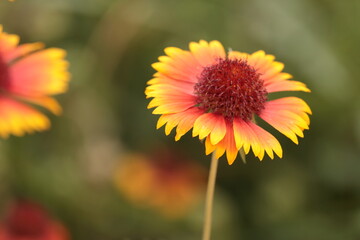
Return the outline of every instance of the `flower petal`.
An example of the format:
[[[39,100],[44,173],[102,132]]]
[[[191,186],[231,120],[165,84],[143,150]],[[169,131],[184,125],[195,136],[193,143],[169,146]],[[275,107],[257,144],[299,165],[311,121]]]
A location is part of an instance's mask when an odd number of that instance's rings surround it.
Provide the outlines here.
[[[303,100],[296,97],[288,97],[270,101],[265,103],[265,108],[259,115],[260,117],[271,125],[276,129],[289,138],[295,143],[298,144],[297,136],[303,137],[302,131],[309,128],[309,119],[307,114],[311,114],[310,108]]]
[[[158,97],[153,98],[150,102],[148,106],[149,109],[152,108],[163,105],[170,104],[177,102],[179,102],[184,103],[189,102],[193,105],[197,104],[196,103],[196,98],[195,96],[177,92],[176,93],[174,92],[173,94],[169,95],[161,95]]]
[[[29,54],[33,52],[44,48],[44,44],[42,43],[29,43],[27,44],[23,44],[21,45],[8,50],[8,51],[2,54],[2,56],[5,62],[10,63],[15,60],[19,58],[24,57]]]
[[[297,81],[293,81],[283,80],[285,81],[281,81],[273,82],[265,86],[266,89],[268,93],[284,91],[298,91],[311,92],[310,89],[308,89],[304,83]]]
[[[213,145],[214,145],[221,141],[224,137],[226,133],[226,126],[224,117],[220,115],[211,113],[206,113],[202,115],[195,121],[193,131],[193,137],[198,136],[199,134],[199,139],[202,139],[206,137],[210,134],[210,140]]]
[[[179,69],[175,66],[170,65],[169,63],[163,63],[164,59],[172,60],[170,58],[166,57],[160,59],[162,62],[157,62],[152,64],[152,66],[156,71],[174,79],[182,81],[195,82],[197,81],[196,75],[194,74],[190,74],[185,72],[186,69]]]
[[[290,74],[282,72],[283,68],[284,68],[284,64],[280,62],[274,61],[275,57],[267,54],[263,51],[258,51],[246,57],[248,64],[252,66],[257,72],[261,74],[260,77],[264,81],[264,85],[268,93],[274,92],[287,91],[301,91],[310,92],[306,85],[300,82],[296,81],[287,81],[293,77]],[[235,56],[239,55],[238,53],[234,53]]]
[[[186,115],[182,118],[180,120],[178,126],[176,130],[176,134],[175,139],[177,141],[192,128],[193,128],[194,123],[199,116],[204,113],[203,110],[201,110],[196,107],[189,109],[186,111]]]
[[[159,73],[171,79],[178,81],[188,82],[193,83],[197,82],[197,77],[200,73],[202,71],[202,67],[192,54],[188,51],[173,47],[169,47],[164,50],[167,56],[159,56],[159,62],[152,64],[152,67]]]
[[[61,49],[52,48],[36,52],[25,57],[14,63],[9,69],[11,78],[10,91],[17,94],[27,96],[40,96],[57,94],[65,92],[67,90],[69,78],[69,74],[67,70],[68,64],[64,59],[66,52]]]
[[[200,40],[199,43],[195,42],[192,42],[189,44],[189,48],[191,52],[200,64],[201,66],[205,67],[214,63],[219,59],[221,58],[225,58],[226,54],[224,48],[220,42],[216,41],[212,41],[209,43],[203,40]]]
[[[151,113],[156,114],[168,114],[181,112],[186,110],[194,106],[195,106],[196,102],[195,103],[194,99],[186,99],[186,100],[182,102],[178,102],[168,103],[161,105],[155,108],[155,110]]]
[[[158,129],[165,124],[166,124],[165,132],[167,136],[168,135],[169,135],[172,129],[177,126],[175,140],[177,141],[192,128],[195,121],[202,113],[203,115],[203,111],[198,109],[199,108],[191,108],[187,110],[182,112],[171,114],[165,114],[161,116],[160,117],[157,124],[157,129]]]
[[[0,24],[0,46],[1,46],[0,50],[0,54],[2,55],[8,53],[8,52],[13,50],[17,47],[20,40],[19,36],[12,34],[8,34],[2,31],[2,27]]]
[[[37,111],[23,104],[13,100],[9,98],[1,97],[0,100],[0,135],[3,137],[7,137],[11,134],[18,136],[22,136],[26,133],[31,133],[35,131],[42,131],[48,129],[50,126],[50,122],[48,118],[44,115]]]
[[[146,88],[145,93],[147,98],[156,97],[163,95],[169,95],[179,93],[184,93],[192,95],[194,91],[193,84],[184,82],[176,81],[169,79],[162,78],[158,77],[160,78],[155,78],[148,81],[149,86]]]
[[[232,60],[247,60],[247,59],[249,56],[249,54],[236,51],[230,51],[228,54],[228,58]]]
[[[217,147],[215,146],[217,145],[212,145],[209,137],[207,137],[205,141],[205,151],[206,155],[208,155],[214,151],[215,151]]]
[[[237,149],[243,147],[246,154],[248,153],[251,147],[255,156],[262,160],[265,152],[269,155],[272,160],[274,156],[273,152],[275,152],[281,159],[282,155],[282,149],[280,144],[276,138],[272,135],[263,129],[252,122],[246,122],[238,118],[239,119],[234,119],[233,125],[234,127],[234,135]]]
[[[165,62],[175,68],[181,70],[186,77],[187,78],[183,80],[189,81],[194,83],[197,82],[197,77],[202,70],[203,69],[202,67],[192,54],[188,51],[173,47],[169,47],[164,49],[165,53],[170,57],[166,57],[162,59],[164,63]]]
[[[214,151],[216,152],[214,153],[216,158],[220,158],[226,151],[226,155],[229,165],[230,165],[234,162],[236,158],[238,153],[238,149],[235,142],[233,128],[232,124],[230,122],[226,122],[226,133],[223,139],[217,144],[216,145],[211,143],[211,136],[207,136],[205,143],[206,150],[206,154],[209,154]]]
[[[45,96],[41,97],[30,97],[20,96],[16,96],[17,99],[34,104],[38,105],[47,109],[51,112],[56,115],[60,115],[62,112],[62,108],[58,101],[55,99],[54,98]]]

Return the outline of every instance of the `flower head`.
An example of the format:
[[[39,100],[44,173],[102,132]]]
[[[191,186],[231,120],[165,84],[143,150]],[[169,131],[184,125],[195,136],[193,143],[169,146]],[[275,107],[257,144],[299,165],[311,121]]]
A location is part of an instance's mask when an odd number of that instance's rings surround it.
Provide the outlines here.
[[[198,43],[192,41],[189,46],[189,51],[173,47],[169,47],[165,49],[166,56],[159,57],[159,62],[152,65],[156,72],[153,79],[148,82],[148,86],[145,91],[147,98],[153,98],[147,108],[156,108],[152,113],[161,115],[158,121],[157,129],[166,124],[165,131],[167,135],[176,127],[175,141],[179,139],[192,128],[193,137],[199,136],[200,139],[205,139],[206,155],[215,152],[217,158],[221,157],[225,152],[229,163],[232,164],[241,148],[247,155],[251,148],[255,156],[262,160],[266,152],[273,159],[275,153],[282,158],[282,148],[277,139],[267,131],[255,124],[254,117],[257,115],[298,145],[298,137],[303,137],[303,131],[309,128],[310,121],[308,116],[311,112],[310,108],[302,99],[295,97],[286,97],[274,100],[268,100],[268,94],[283,91],[301,91],[310,92],[306,85],[300,82],[292,80],[290,74],[282,72],[284,64],[276,61],[274,56],[267,54],[263,51],[258,51],[252,54],[230,51],[227,55],[220,42],[216,41],[207,42],[202,40]]]
[[[27,201],[19,201],[10,208],[7,217],[4,222],[0,223],[0,239],[3,240],[69,240],[68,234],[64,227],[59,223],[50,219],[47,215],[45,211],[38,205],[34,203]]]
[[[0,24],[0,137],[7,137],[11,134],[19,136],[36,131],[42,131],[48,129],[50,125],[49,119],[39,111],[29,105],[30,104],[45,108],[57,115],[61,113],[61,108],[58,102],[50,96],[66,92],[68,86],[69,74],[67,70],[68,64],[64,59],[66,53],[64,50],[56,48],[44,49],[43,44],[39,43],[23,44],[19,46],[19,37],[16,35],[8,34],[2,31],[2,27]]]
[[[205,173],[201,167],[193,163],[188,161],[175,152],[167,150],[162,150],[148,156],[137,154],[132,155],[127,157],[123,163],[117,169],[115,176],[115,184],[125,197],[135,204],[152,208],[157,210],[166,217],[175,218],[181,217],[189,211],[197,202],[205,184]]]

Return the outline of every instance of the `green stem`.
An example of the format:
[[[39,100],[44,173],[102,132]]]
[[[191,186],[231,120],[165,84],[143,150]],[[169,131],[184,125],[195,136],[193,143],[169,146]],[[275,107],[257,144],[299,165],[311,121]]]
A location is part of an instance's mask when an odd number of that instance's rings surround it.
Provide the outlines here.
[[[203,236],[202,240],[210,240],[211,233],[212,213],[214,195],[216,179],[218,164],[218,160],[215,156],[215,151],[212,155],[211,162],[210,170],[209,174],[207,190],[206,196],[205,207],[204,223],[203,232]]]

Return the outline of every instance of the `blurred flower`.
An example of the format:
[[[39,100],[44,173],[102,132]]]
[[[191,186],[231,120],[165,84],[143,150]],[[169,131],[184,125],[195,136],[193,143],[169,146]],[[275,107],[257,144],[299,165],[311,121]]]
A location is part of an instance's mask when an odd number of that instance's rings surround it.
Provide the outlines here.
[[[8,34],[2,31],[2,27],[0,24],[0,137],[7,137],[11,134],[19,136],[36,131],[47,130],[50,126],[50,121],[46,116],[34,108],[29,105],[32,104],[45,108],[58,116],[61,112],[61,106],[51,95],[63,93],[67,90],[69,78],[69,73],[67,72],[68,64],[64,59],[66,53],[64,50],[56,48],[44,49],[43,43],[35,43],[19,45],[19,36]]]
[[[157,209],[165,216],[175,218],[180,217],[187,213],[193,205],[197,203],[201,194],[206,180],[204,171],[200,166],[187,161],[176,153],[164,150],[157,153],[151,156],[146,156],[138,154],[129,156],[118,168],[115,175],[115,182],[118,188],[123,194],[127,198],[134,203],[140,205]]]
[[[68,234],[65,228],[59,223],[49,218],[46,213],[41,207],[36,204],[26,201],[19,201],[13,205],[10,209],[7,217],[0,225],[0,240],[68,240],[69,238]]]
[[[147,98],[153,98],[147,108],[156,108],[152,114],[161,114],[157,125],[157,129],[166,124],[165,131],[167,135],[177,126],[175,140],[178,140],[193,127],[193,137],[197,136],[201,139],[205,139],[206,155],[214,151],[217,159],[226,152],[228,163],[232,164],[241,148],[247,154],[252,149],[255,156],[262,160],[266,152],[270,157],[274,157],[274,152],[282,158],[282,150],[281,146],[275,137],[255,124],[254,118],[256,114],[298,145],[297,136],[303,137],[303,130],[308,129],[310,121],[308,114],[312,114],[309,107],[302,99],[295,97],[287,97],[269,101],[268,93],[287,91],[310,91],[303,83],[290,80],[292,75],[282,72],[284,64],[274,61],[275,57],[267,54],[263,51],[258,51],[252,54],[230,51],[227,55],[221,43],[217,41],[206,42],[202,40],[198,43],[191,42],[188,51],[173,47],[164,48],[167,55],[159,57],[159,62],[152,65],[157,72],[149,82],[145,92]]]

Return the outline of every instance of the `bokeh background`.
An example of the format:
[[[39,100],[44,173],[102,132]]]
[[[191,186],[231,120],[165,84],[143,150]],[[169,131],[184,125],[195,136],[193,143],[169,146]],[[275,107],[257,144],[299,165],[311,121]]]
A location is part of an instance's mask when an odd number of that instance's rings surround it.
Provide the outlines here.
[[[19,34],[23,42],[45,42],[48,47],[60,47],[67,50],[72,79],[68,93],[58,97],[64,108],[64,114],[60,118],[52,117],[52,127],[49,131],[19,138],[15,137],[0,141],[0,214],[5,218],[9,204],[18,198],[26,198],[41,204],[52,217],[62,222],[74,239],[99,240],[132,239],[200,239],[201,234],[205,185],[196,191],[183,193],[198,195],[198,200],[179,214],[166,214],[153,204],[146,203],[152,195],[144,195],[141,201],[134,200],[120,185],[136,186],[135,181],[146,190],[148,181],[138,181],[142,172],[135,169],[122,178],[117,176],[136,155],[146,160],[161,157],[164,150],[168,159],[180,162],[179,153],[206,177],[210,157],[204,155],[204,145],[188,134],[178,143],[155,128],[157,118],[147,109],[144,88],[154,72],[150,66],[168,45],[186,48],[190,41],[219,39],[227,48],[251,53],[261,49],[276,56],[278,60],[285,63],[285,71],[294,75],[295,79],[306,83],[313,93],[295,93],[307,101],[313,110],[310,129],[297,146],[280,134],[267,128],[278,137],[284,148],[284,158],[272,160],[265,158],[261,163],[250,154],[245,165],[239,158],[230,167],[222,157],[219,165],[212,239],[285,240],[345,240],[360,239],[360,60],[359,56],[360,48],[360,0],[339,1],[335,0],[166,0],[18,0],[11,2],[0,0],[0,21],[6,32]],[[171,191],[173,187],[159,185],[157,189]],[[176,171],[177,167],[171,166],[169,171]],[[173,203],[182,200],[174,198]]]

